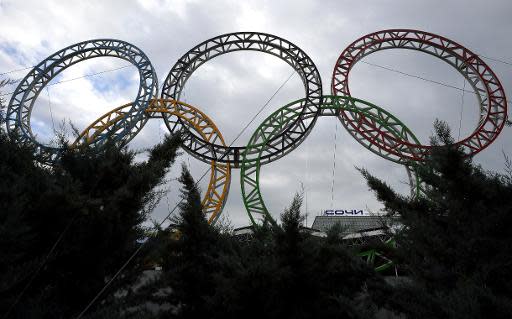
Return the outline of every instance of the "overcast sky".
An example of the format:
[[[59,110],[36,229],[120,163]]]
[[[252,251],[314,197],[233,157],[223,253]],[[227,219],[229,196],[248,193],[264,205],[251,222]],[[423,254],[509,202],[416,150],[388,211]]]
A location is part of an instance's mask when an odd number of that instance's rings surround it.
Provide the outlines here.
[[[224,33],[240,31],[257,31],[271,33],[293,42],[311,57],[320,71],[325,94],[329,94],[332,71],[337,58],[346,46],[359,37],[378,30],[393,28],[413,28],[438,34],[460,43],[476,53],[509,63],[485,60],[497,74],[509,95],[512,89],[511,1],[445,1],[384,1],[250,1],[242,0],[224,1],[186,0],[157,1],[74,1],[0,0],[0,73],[33,66],[52,53],[77,42],[98,38],[112,38],[128,41],[143,50],[152,62],[161,83],[177,59],[198,43]],[[276,218],[290,202],[295,192],[305,189],[304,212],[308,213],[308,225],[322,209],[364,209],[376,212],[381,208],[354,166],[365,167],[403,193],[408,191],[405,169],[366,150],[352,138],[335,118],[320,118],[306,141],[291,154],[262,168],[262,192],[268,208]],[[237,52],[215,58],[199,68],[186,84],[182,98],[210,116],[230,144],[244,126],[291,74],[292,68],[277,58],[256,52]],[[350,73],[351,95],[367,100],[388,110],[401,119],[425,144],[432,133],[432,122],[437,118],[448,121],[456,138],[465,137],[475,129],[478,118],[478,106],[475,96],[466,93],[463,99],[460,91],[409,77],[359,62]],[[33,110],[32,127],[40,141],[47,143],[53,138],[53,127],[69,121],[81,129],[109,110],[133,100],[137,92],[138,75],[134,67],[128,67],[50,86],[42,92]],[[463,88],[463,77],[447,64],[423,53],[401,50],[388,50],[365,57],[365,61]],[[295,74],[235,144],[245,145],[253,131],[269,114],[291,101],[305,97],[300,78]],[[496,141],[474,159],[486,169],[500,171],[504,168],[503,152],[512,156],[511,128],[505,128]],[[126,62],[112,58],[97,58],[76,65],[64,71],[53,83],[125,66]],[[249,224],[240,195],[239,172],[234,170],[230,194],[224,213],[236,227]],[[129,146],[134,149],[143,149],[160,141],[167,128],[156,119],[149,122]],[[152,219],[161,220],[178,200],[176,179],[180,165],[175,165],[165,187],[170,191],[153,214]],[[209,166],[183,154],[177,162],[189,164],[194,178],[199,178]],[[22,78],[29,69],[3,75],[14,79]],[[335,140],[337,145],[335,179],[333,188],[333,163]],[[15,86],[4,88],[4,94],[13,91]],[[201,189],[206,189],[206,181],[201,181]]]

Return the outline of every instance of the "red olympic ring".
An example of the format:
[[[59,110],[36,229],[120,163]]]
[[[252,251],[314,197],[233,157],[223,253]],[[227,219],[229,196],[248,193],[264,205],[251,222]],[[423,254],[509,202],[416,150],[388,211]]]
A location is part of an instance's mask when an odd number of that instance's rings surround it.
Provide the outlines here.
[[[504,90],[498,78],[491,69],[479,56],[457,43],[444,37],[423,31],[402,29],[394,29],[380,31],[366,35],[356,40],[343,51],[337,61],[332,75],[332,95],[343,95],[350,96],[348,77],[353,66],[364,57],[370,54],[381,50],[398,48],[415,50],[432,55],[448,63],[454,67],[466,78],[473,88],[479,100],[481,109],[480,121],[476,129],[467,137],[453,144],[460,146],[468,156],[474,155],[486,148],[495,140],[505,125],[507,117],[507,103]],[[422,161],[430,153],[432,146],[417,144],[407,139],[398,139],[392,135],[384,128],[376,126],[370,128],[379,132],[379,136],[370,138],[364,134],[369,128],[361,129],[361,123],[354,118],[349,112],[342,110],[340,114],[340,120],[352,136],[366,147],[373,145],[399,157],[405,160]]]

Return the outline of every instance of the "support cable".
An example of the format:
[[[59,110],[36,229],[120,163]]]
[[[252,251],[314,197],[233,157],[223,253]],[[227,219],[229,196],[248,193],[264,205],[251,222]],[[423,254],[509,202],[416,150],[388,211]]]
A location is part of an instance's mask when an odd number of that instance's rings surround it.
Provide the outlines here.
[[[461,98],[460,115],[459,124],[458,135],[458,139],[456,140],[460,140],[461,130],[462,122],[463,108],[464,102],[464,98],[465,90],[463,89],[462,91]],[[463,88],[466,88],[465,87],[466,83],[466,79],[464,79]]]
[[[128,67],[132,65],[130,63],[129,65],[125,65],[120,67],[109,69],[108,69],[93,73],[70,79],[60,81],[53,83],[49,83],[49,84],[45,86],[47,87],[77,80],[94,76],[123,69]],[[10,91],[12,92],[4,93],[0,94],[0,97],[10,95],[11,95],[16,91]],[[16,80],[19,81],[19,80],[20,79]]]
[[[306,176],[305,181],[306,179],[305,196],[305,201],[306,221],[306,228],[307,226],[307,219],[309,214],[308,201],[308,191],[310,182],[309,181],[310,175],[309,177],[310,161],[310,150],[309,143],[306,142]]]
[[[52,124],[52,126],[54,134],[56,133],[55,125],[54,120],[52,109],[51,98],[50,99],[50,94],[48,86],[47,85],[46,89],[48,101],[49,108]]]
[[[461,91],[464,91],[468,93],[477,94],[476,92],[468,90],[446,83],[426,78],[418,75],[412,74],[388,67],[377,64],[364,61],[359,61],[362,63],[375,67],[387,70],[393,72],[398,73],[402,75],[418,79],[446,87]],[[105,70],[100,72],[87,75],[67,80],[56,82],[57,83],[48,84],[48,86],[55,85],[71,81],[77,80],[83,78],[114,71],[130,66],[131,65],[127,65],[119,68]],[[495,61],[510,65],[512,66],[512,63],[507,62],[492,58],[487,57],[480,55],[482,57]],[[11,91],[11,92],[0,94],[0,97],[11,95],[16,91]],[[512,101],[507,101],[507,104],[511,104]]]
[[[182,91],[183,101],[185,103],[187,103],[187,97],[185,87]],[[188,164],[189,169],[191,169],[190,159],[191,155],[189,154],[187,154],[187,158]],[[180,98],[181,100],[181,97]]]
[[[127,260],[112,277],[79,314],[76,319],[82,318],[83,316],[97,300],[119,275],[140,251],[148,241],[144,241],[137,249]],[[284,86],[292,77],[295,73],[295,69],[292,73],[283,83],[272,95],[267,101],[253,117],[230,144],[228,147],[232,146],[255,119],[269,104],[272,100]],[[182,197],[178,202],[165,218],[158,224],[156,228],[159,228],[165,222],[169,219],[174,212],[184,200]],[[196,186],[206,176],[209,171],[208,168],[203,174],[195,183]],[[228,154],[229,153],[225,153],[221,158],[221,159]]]
[[[13,73],[23,71],[30,69],[31,69],[36,66],[30,66],[28,67],[27,67],[19,69],[14,69],[6,72],[0,73],[0,76],[2,76]]]
[[[464,88],[462,88],[446,83],[430,79],[417,75],[408,73],[392,68],[372,63],[364,61],[359,61],[362,63],[379,68],[406,76],[418,79],[439,85],[468,93],[477,94],[475,91],[471,90],[467,90]],[[507,101],[507,105],[512,103],[512,101]]]
[[[335,183],[336,163],[336,159],[337,139],[337,135],[338,125],[338,121],[336,121],[335,124],[334,141],[333,160],[332,178],[331,191],[331,209],[334,209],[334,190]]]
[[[512,66],[512,62],[505,61],[502,59],[497,58],[493,57],[486,56],[481,54],[477,54],[477,56],[496,62],[497,62],[511,66]],[[18,69],[14,69],[12,70],[0,73],[0,76],[23,71],[36,67],[38,65],[32,65],[34,66],[30,66]]]
[[[482,55],[477,55],[480,57],[496,62],[502,63],[507,65],[512,66],[512,63],[510,62],[505,61],[501,59],[490,57]]]
[[[18,295],[13,303],[9,308],[5,314],[3,315],[2,319],[6,319],[14,308],[18,303],[31,285],[42,269],[45,264],[46,264],[58,245],[64,237],[79,214],[75,214],[75,215],[68,223],[57,239],[52,246],[50,250],[36,270],[30,277],[30,279],[23,289]]]

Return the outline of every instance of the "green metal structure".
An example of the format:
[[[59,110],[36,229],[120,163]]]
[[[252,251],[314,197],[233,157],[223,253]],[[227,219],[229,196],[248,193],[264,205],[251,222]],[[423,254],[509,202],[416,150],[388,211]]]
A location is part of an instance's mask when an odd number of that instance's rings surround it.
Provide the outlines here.
[[[243,201],[252,224],[259,224],[265,220],[275,223],[265,204],[259,185],[261,168],[262,164],[259,157],[255,158],[254,154],[262,154],[275,137],[283,131],[289,123],[293,123],[299,115],[305,101],[303,98],[282,107],[267,117],[252,135],[241,157],[242,162],[240,178]],[[409,128],[389,112],[369,102],[351,97],[327,95],[323,97],[320,116],[336,116],[342,110],[356,115],[361,124],[359,129],[364,126],[363,123],[370,122],[386,128],[398,139],[408,136],[418,144],[418,140]],[[403,165],[413,172],[412,184],[412,194],[418,194],[420,184],[413,163],[405,162],[384,152],[377,153],[384,158]],[[367,135],[373,135],[377,138],[379,132],[363,131]],[[246,154],[253,154],[250,158]],[[371,149],[372,145],[366,147]]]

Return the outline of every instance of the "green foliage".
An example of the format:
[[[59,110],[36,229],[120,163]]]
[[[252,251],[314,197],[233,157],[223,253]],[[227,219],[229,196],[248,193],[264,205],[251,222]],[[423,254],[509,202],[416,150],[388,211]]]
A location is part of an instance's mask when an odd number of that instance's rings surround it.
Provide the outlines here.
[[[300,213],[302,198],[297,195],[290,206],[281,216],[282,224],[278,226],[267,224],[254,229],[254,235],[248,240],[242,240],[236,236],[220,232],[217,228],[208,225],[200,207],[197,189],[188,172],[184,168],[181,180],[184,186],[183,196],[184,201],[180,206],[180,214],[176,220],[176,228],[179,232],[179,238],[173,240],[169,230],[163,230],[160,236],[169,243],[162,252],[164,256],[163,272],[157,281],[148,285],[144,290],[145,298],[163,305],[175,305],[168,310],[160,312],[160,317],[196,318],[200,317],[215,318],[312,318],[323,317],[372,318],[377,308],[370,294],[371,290],[385,284],[379,276],[356,256],[354,252],[344,246],[339,232],[332,231],[327,238],[320,238],[309,235],[302,227],[303,217]],[[165,288],[169,289],[163,298],[158,296]]]
[[[400,254],[405,262],[411,278],[410,284],[398,288],[390,302],[397,309],[413,317],[422,318],[510,318],[512,314],[512,233],[509,228],[512,222],[512,183],[510,177],[485,171],[465,156],[461,150],[454,146],[449,129],[443,122],[435,122],[436,136],[431,140],[434,147],[432,154],[418,170],[425,192],[419,198],[408,198],[395,193],[388,185],[363,170],[363,174],[389,214],[400,215],[404,228],[396,237]]]
[[[0,315],[10,310],[10,318],[68,318],[77,314],[105,284],[105,280],[113,275],[145,238],[143,224],[160,194],[154,189],[161,183],[168,168],[174,161],[180,142],[179,137],[168,138],[149,151],[149,159],[142,163],[134,163],[134,153],[108,144],[101,153],[90,148],[70,149],[65,147],[61,161],[54,167],[46,167],[34,162],[32,147],[15,144],[2,129],[0,133],[0,242]],[[110,293],[136,279],[140,273],[143,260],[139,258],[133,262],[122,278],[111,289]],[[21,298],[15,302],[22,292]]]
[[[221,235],[213,228],[209,226],[202,211],[199,191],[188,170],[183,166],[182,175],[179,181],[183,184],[182,201],[180,205],[180,215],[173,221],[176,222],[179,239],[171,242],[166,252],[163,267],[165,276],[173,290],[173,301],[182,305],[179,313],[181,317],[191,318],[204,317],[209,317],[203,297],[211,295],[213,291],[213,271],[218,267],[217,260],[220,237]]]

